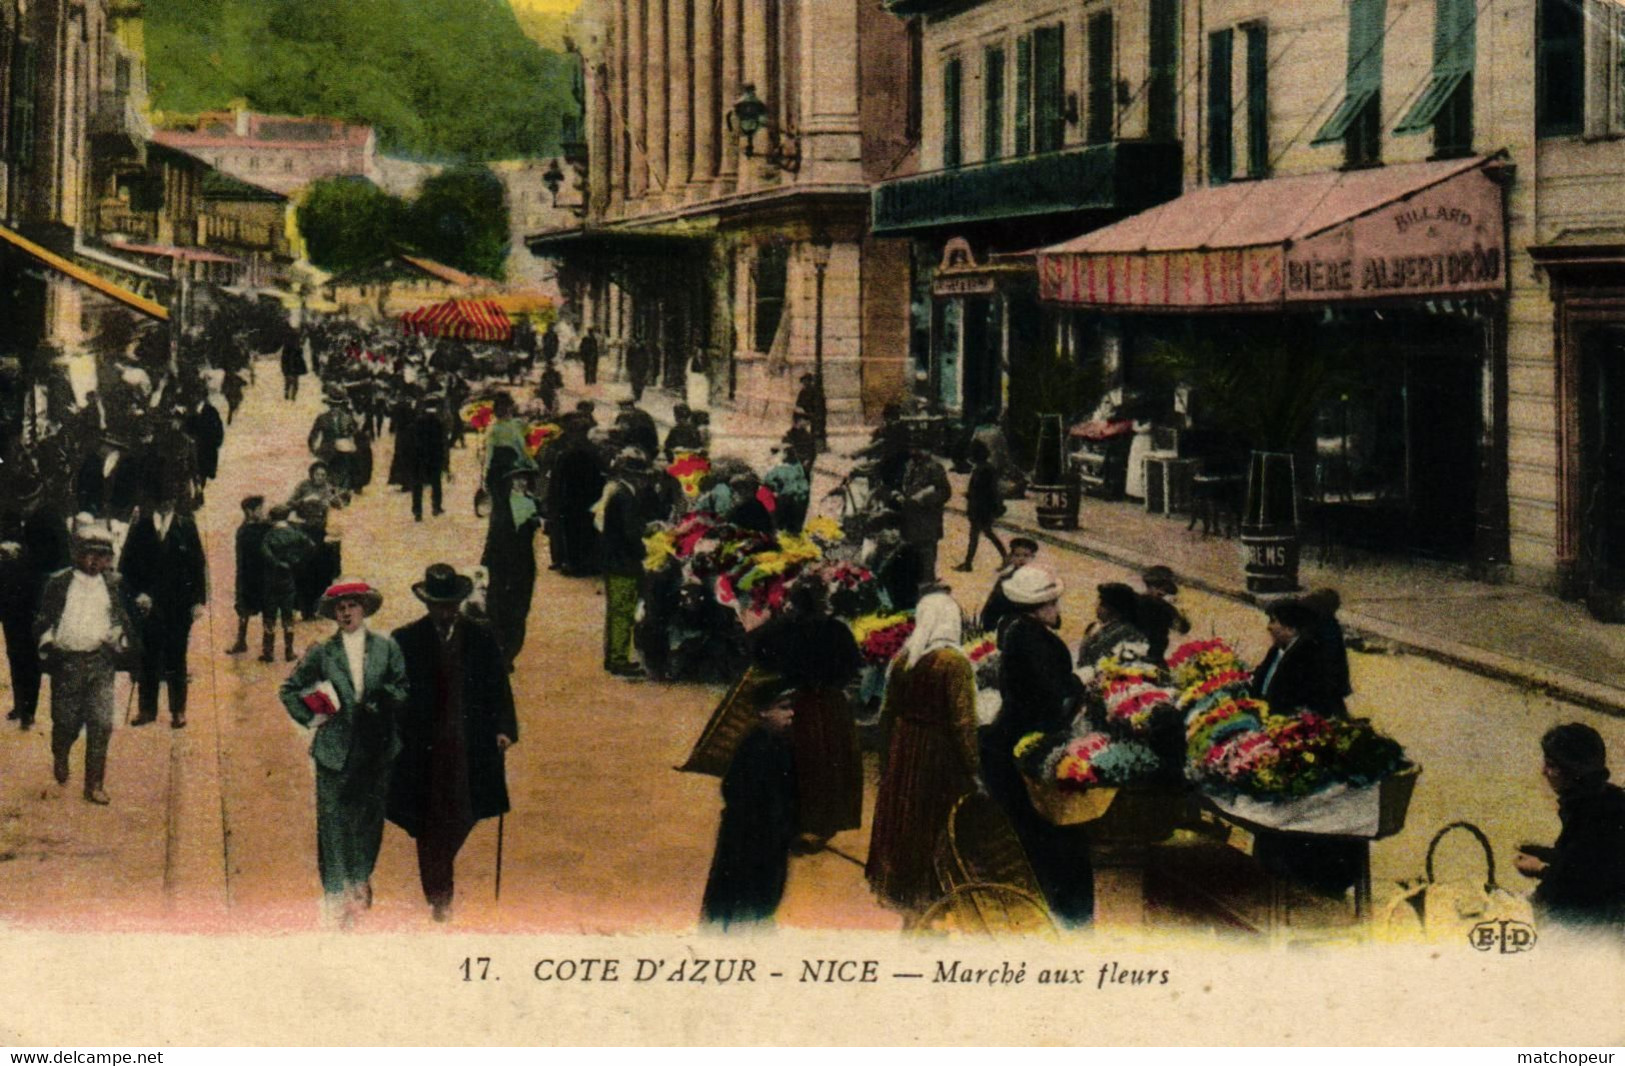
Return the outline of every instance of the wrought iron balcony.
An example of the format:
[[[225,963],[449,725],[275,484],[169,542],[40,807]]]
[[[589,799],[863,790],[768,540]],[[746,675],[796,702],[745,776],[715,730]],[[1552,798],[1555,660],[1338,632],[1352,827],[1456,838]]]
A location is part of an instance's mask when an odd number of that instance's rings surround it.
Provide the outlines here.
[[[1122,141],[1099,145],[1079,146],[1052,152],[942,170],[877,184],[872,193],[873,229],[876,234],[898,234],[941,227],[1085,211],[1135,212],[1172,198],[1181,192],[1182,154],[1179,142]]]

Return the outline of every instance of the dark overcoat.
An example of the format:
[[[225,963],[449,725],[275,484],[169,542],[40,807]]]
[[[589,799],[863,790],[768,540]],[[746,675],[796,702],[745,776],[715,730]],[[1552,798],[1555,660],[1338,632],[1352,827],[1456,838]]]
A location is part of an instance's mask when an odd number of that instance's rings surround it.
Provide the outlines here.
[[[499,816],[509,810],[503,753],[497,746],[498,734],[517,742],[519,735],[507,661],[490,629],[466,619],[458,620],[452,639],[461,658],[463,731],[462,751],[466,752],[470,807],[474,820]],[[439,637],[432,619],[427,616],[391,634],[405,659],[408,692],[397,717],[401,749],[396,761],[386,813],[388,819],[416,838],[426,823],[431,775],[431,755],[438,712],[437,693],[441,690]]]

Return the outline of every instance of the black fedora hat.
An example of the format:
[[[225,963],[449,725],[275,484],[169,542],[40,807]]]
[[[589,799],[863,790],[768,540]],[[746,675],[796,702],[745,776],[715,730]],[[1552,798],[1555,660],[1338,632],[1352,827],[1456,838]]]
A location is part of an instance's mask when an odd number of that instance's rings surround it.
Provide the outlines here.
[[[412,590],[419,600],[425,603],[453,603],[462,601],[472,594],[474,587],[472,579],[460,574],[449,564],[437,563],[429,566],[425,572],[424,580],[413,585]]]

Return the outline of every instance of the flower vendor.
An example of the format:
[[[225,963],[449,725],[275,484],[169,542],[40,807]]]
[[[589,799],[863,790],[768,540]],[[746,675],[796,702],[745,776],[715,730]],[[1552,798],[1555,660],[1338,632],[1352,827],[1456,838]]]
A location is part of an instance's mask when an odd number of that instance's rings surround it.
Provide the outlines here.
[[[866,871],[871,886],[882,901],[906,910],[923,911],[941,892],[933,866],[936,844],[959,797],[977,789],[980,766],[976,720],[976,686],[972,664],[960,648],[962,619],[958,604],[945,592],[935,592],[921,598],[912,635],[889,672],[883,715],[882,770]]]
[[[1092,667],[1101,659],[1113,656],[1122,645],[1147,645],[1146,638],[1137,625],[1139,597],[1129,585],[1114,582],[1097,585],[1097,603],[1094,622],[1088,627],[1079,648],[1077,662],[1079,666]]]
[[[822,582],[802,581],[790,590],[788,610],[753,633],[752,656],[756,667],[777,677],[780,683],[794,689],[795,722],[792,731],[798,795],[798,824],[802,851],[819,851],[832,835],[861,825],[863,768],[855,720],[845,690],[863,665],[850,627],[830,616]]]
[[[1557,797],[1561,831],[1553,847],[1523,844],[1514,862],[1519,872],[1540,882],[1532,897],[1537,917],[1547,922],[1625,933],[1625,790],[1609,781],[1605,744],[1598,731],[1582,723],[1555,726],[1542,737],[1543,776]]]
[[[1087,835],[1078,829],[1054,826],[1034,810],[1014,754],[1017,743],[1030,732],[1048,733],[1068,728],[1083,694],[1082,683],[1072,671],[1071,655],[1056,632],[1061,626],[1060,600],[1065,586],[1047,569],[1029,564],[1004,581],[1004,593],[1018,613],[1006,625],[1000,638],[1001,674],[999,714],[981,737],[982,774],[992,797],[1004,808],[1024,847],[1056,919],[1072,923],[1088,923],[1093,912],[1093,887]]]
[[[1284,599],[1270,604],[1266,609],[1267,627],[1272,646],[1254,674],[1253,694],[1279,710],[1308,709],[1325,716],[1346,716],[1346,709],[1341,696],[1334,693],[1333,685],[1325,670],[1325,658],[1314,634],[1322,623],[1322,617],[1300,600]]]

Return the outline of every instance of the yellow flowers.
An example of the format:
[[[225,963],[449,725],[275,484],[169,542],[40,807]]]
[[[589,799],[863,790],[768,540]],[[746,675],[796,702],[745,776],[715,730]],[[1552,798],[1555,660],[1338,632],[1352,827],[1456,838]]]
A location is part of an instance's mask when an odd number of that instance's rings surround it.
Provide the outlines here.
[[[818,516],[808,520],[804,527],[804,536],[809,539],[827,542],[836,542],[842,540],[842,532],[838,522],[829,516]]]
[[[1013,750],[1014,756],[1019,759],[1036,749],[1043,740],[1044,734],[1040,731],[1034,731],[1023,736],[1018,742]]]
[[[895,613],[890,615],[876,614],[867,615],[852,621],[851,628],[855,640],[860,646],[874,634],[910,620],[910,615],[906,613]]]
[[[662,530],[643,538],[647,552],[644,564],[645,571],[653,572],[662,569],[668,560],[674,557],[676,544],[670,531]]]

